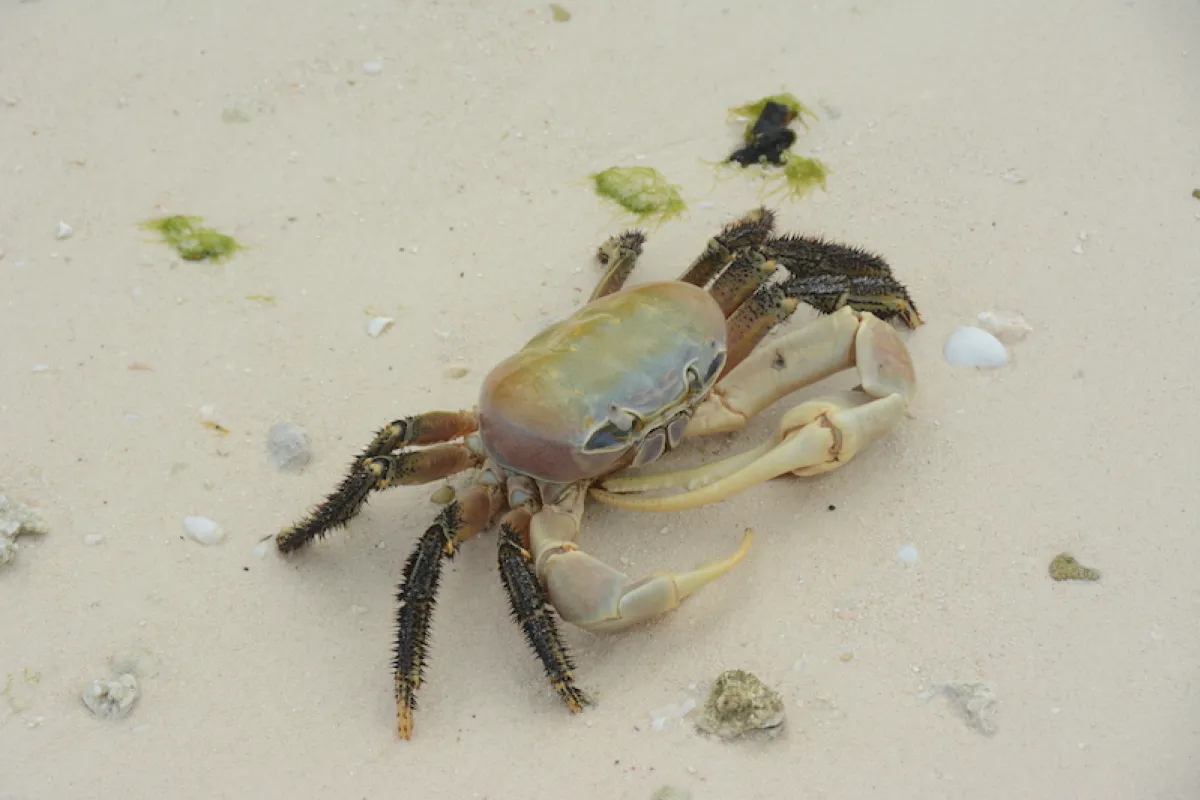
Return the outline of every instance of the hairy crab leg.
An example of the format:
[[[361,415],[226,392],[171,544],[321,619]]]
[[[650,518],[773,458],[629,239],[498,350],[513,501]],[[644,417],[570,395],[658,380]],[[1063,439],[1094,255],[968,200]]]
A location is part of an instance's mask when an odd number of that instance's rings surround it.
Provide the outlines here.
[[[765,207],[761,207],[726,225],[720,234],[709,240],[705,249],[678,279],[684,282],[704,286],[733,260],[738,252],[758,246],[771,235],[776,215]]]
[[[738,550],[728,557],[703,564],[692,570],[676,573],[660,571],[636,580],[580,549],[576,543],[587,484],[577,484],[557,503],[546,504],[530,520],[530,547],[537,574],[555,609],[565,621],[592,632],[613,632],[647,620],[676,608],[687,597],[728,572],[745,556],[753,537],[748,529]]]
[[[345,478],[335,491],[298,523],[279,532],[275,537],[277,548],[284,553],[293,552],[347,523],[360,512],[371,492],[395,486],[428,483],[480,464],[480,447],[469,438],[479,429],[474,411],[434,411],[397,420],[383,427],[351,465]],[[393,455],[387,455],[402,447],[429,445],[445,442],[464,436],[469,437],[466,443],[443,444]]]
[[[545,594],[537,576],[532,555],[524,544],[529,539],[530,513],[526,508],[517,508],[506,514],[500,525],[498,568],[509,600],[513,619],[520,625],[530,646],[538,657],[552,686],[572,713],[579,713],[592,702],[586,693],[575,684],[573,662],[558,630],[553,609],[546,602]]]
[[[870,311],[886,322],[897,317],[911,329],[924,323],[905,287],[893,276],[890,266],[883,258],[858,248],[805,236],[783,236],[768,240],[760,247],[764,256],[784,266],[792,276],[783,289],[788,296],[797,298],[824,313],[831,313],[847,305],[859,310]]]
[[[486,528],[492,518],[504,506],[504,495],[498,486],[476,485],[445,507],[415,545],[406,563],[397,595],[396,638],[393,665],[397,728],[400,738],[410,739],[413,732],[413,714],[417,706],[416,693],[422,682],[428,647],[428,635],[436,602],[442,567],[445,559],[453,558],[460,544]]]
[[[724,314],[728,318],[765,283],[770,279],[776,270],[776,264],[764,258],[762,254],[753,249],[747,249],[739,254],[728,268],[719,275],[709,290]]]
[[[902,419],[915,393],[916,381],[911,359],[896,330],[870,314],[846,308],[780,340],[774,349],[760,351],[724,379],[692,418],[685,436],[738,430],[746,420],[786,394],[850,366],[857,366],[862,385],[854,391],[802,403],[784,415],[774,439],[753,450],[700,468],[652,475],[608,478],[590,492],[599,501],[622,508],[652,511],[681,510],[715,502],[787,472],[806,477],[837,468],[889,431]],[[653,497],[633,497],[628,494],[683,487],[681,494]]]
[[[618,291],[625,285],[641,254],[645,239],[645,235],[642,231],[632,230],[612,237],[600,246],[597,253],[597,259],[601,265],[606,267],[606,271],[589,298],[589,302]]]

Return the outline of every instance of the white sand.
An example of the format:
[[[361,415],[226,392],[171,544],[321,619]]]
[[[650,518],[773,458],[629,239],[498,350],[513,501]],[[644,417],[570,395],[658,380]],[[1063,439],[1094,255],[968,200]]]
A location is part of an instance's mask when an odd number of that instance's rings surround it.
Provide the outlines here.
[[[0,9],[0,422],[0,487],[40,509],[52,529],[0,573],[0,674],[13,673],[22,712],[0,699],[0,798],[647,798],[664,783],[690,788],[696,798],[1193,798],[1200,794],[1198,525],[1197,304],[1200,209],[1200,9],[1194,2],[794,3],[566,3],[574,19],[554,24],[546,5],[378,2],[106,3],[33,0]],[[758,184],[742,175],[715,184],[710,166],[735,140],[724,109],[786,87],[822,111],[797,146],[832,168],[828,192],[779,207],[783,227],[828,235],[884,253],[929,322],[907,337],[923,381],[911,420],[848,467],[815,481],[781,480],[716,506],[670,516],[589,511],[584,545],[635,574],[690,565],[734,550],[747,524],[760,534],[743,565],[658,623],[611,638],[568,629],[580,680],[602,703],[579,718],[562,709],[507,613],[491,536],[468,546],[445,577],[414,740],[396,739],[389,670],[394,589],[410,544],[436,513],[425,488],[388,492],[350,528],[293,560],[251,549],[330,490],[375,427],[404,413],[471,405],[483,374],[545,321],[577,306],[598,276],[591,253],[620,224],[586,187],[586,174],[616,164],[652,164],[685,188],[692,212],[652,235],[638,280],[673,277],[721,224],[757,203]],[[787,733],[772,743],[732,746],[698,737],[690,724],[651,731],[648,711],[688,698],[726,667],[746,667],[780,688],[790,707]],[[941,357],[946,335],[992,308],[1020,310],[1035,328],[998,373],[950,368]],[[163,664],[126,720],[97,721],[79,698],[113,653],[135,645],[155,650]],[[136,223],[166,212],[198,214],[250,246],[225,265],[180,263]],[[991,680],[999,699],[994,737],[970,729],[942,697],[919,697],[944,680]],[[264,456],[265,432],[281,418],[306,427],[316,455],[302,476],[277,473]],[[1104,572],[1101,583],[1052,583],[1046,564],[1063,549]],[[185,515],[213,517],[227,536],[211,548],[183,538]],[[378,340],[366,335],[367,310],[397,319]],[[228,437],[200,426],[199,408],[209,403]],[[747,430],[742,447],[767,435],[778,412]],[[450,363],[472,368],[461,381],[443,377]],[[896,560],[904,544],[917,547],[915,566]],[[244,109],[248,123],[222,121],[228,108]],[[55,240],[60,219],[75,235]]]

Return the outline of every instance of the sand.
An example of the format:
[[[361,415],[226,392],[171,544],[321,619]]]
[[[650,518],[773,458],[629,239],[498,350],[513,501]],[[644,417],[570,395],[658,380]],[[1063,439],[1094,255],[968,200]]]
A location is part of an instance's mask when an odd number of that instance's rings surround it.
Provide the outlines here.
[[[1200,188],[1200,8],[1190,2],[820,3],[568,3],[570,22],[554,22],[547,4],[250,2],[217,4],[32,0],[0,10],[0,487],[44,516],[49,535],[29,538],[0,576],[0,673],[13,676],[0,708],[0,798],[647,798],[667,784],[704,798],[1192,798],[1200,795],[1198,524],[1197,318]],[[747,525],[758,535],[743,564],[658,622],[612,637],[566,629],[582,683],[600,702],[583,716],[567,715],[543,679],[506,608],[491,535],[468,545],[445,575],[414,740],[397,740],[389,670],[394,589],[410,546],[436,513],[429,487],[389,491],[346,531],[291,559],[253,549],[337,484],[347,461],[383,422],[425,409],[470,407],[487,368],[586,297],[599,273],[591,258],[598,243],[626,224],[588,190],[587,174],[617,164],[653,165],[684,189],[689,213],[653,232],[635,281],[672,278],[722,224],[758,203],[761,185],[746,175],[718,181],[712,166],[737,140],[724,109],[786,88],[820,113],[796,148],[829,164],[828,190],[775,206],[783,228],[825,235],[885,254],[928,321],[905,335],[922,382],[909,420],[846,467],[815,480],[780,479],[715,506],[665,516],[589,509],[583,545],[633,574],[684,567],[734,551]],[[787,730],[774,741],[732,744],[700,737],[689,719],[652,729],[651,710],[697,698],[724,668],[748,669],[779,690],[788,706]],[[1020,311],[1034,328],[998,371],[949,367],[941,350],[952,330],[991,309]],[[137,223],[163,213],[195,214],[247,245],[225,264],[182,262]],[[158,665],[127,718],[97,720],[80,696],[129,647],[153,651]],[[286,419],[308,430],[314,458],[300,474],[277,472],[264,452],[268,428]],[[935,688],[946,681],[987,682],[996,695],[991,736],[973,728]],[[1097,583],[1052,582],[1047,565],[1064,550],[1103,574]],[[730,453],[768,436],[786,401],[737,437],[705,446]],[[212,517],[226,537],[208,548],[184,537],[184,516]],[[369,314],[396,319],[378,339],[366,335]],[[228,435],[201,424],[205,405]]]

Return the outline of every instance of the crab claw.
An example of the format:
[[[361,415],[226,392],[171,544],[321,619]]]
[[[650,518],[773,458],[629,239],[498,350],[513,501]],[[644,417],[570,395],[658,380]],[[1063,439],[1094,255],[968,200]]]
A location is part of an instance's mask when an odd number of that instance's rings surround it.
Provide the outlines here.
[[[893,395],[877,400],[851,391],[840,398],[830,397],[805,402],[786,413],[774,438],[755,450],[698,469],[638,478],[619,478],[591,490],[591,495],[600,502],[625,509],[648,511],[677,511],[715,503],[759,484],[788,473],[803,477],[812,476],[835,469],[848,461],[890,430],[905,413],[906,405],[901,395]],[[632,496],[627,493],[679,487],[691,487],[687,491],[665,496]]]
[[[556,611],[564,620],[592,632],[614,632],[675,609],[686,598],[704,586],[729,572],[747,553],[753,537],[751,529],[747,529],[740,547],[731,556],[702,564],[689,571],[677,573],[658,571],[637,581],[572,544],[564,543],[545,560],[541,568],[541,577]]]
[[[693,426],[710,433],[738,429],[747,419],[787,393],[846,368],[856,366],[861,383],[855,390],[804,402],[785,414],[773,438],[758,448],[700,468],[652,475],[609,478],[590,490],[590,495],[602,503],[631,510],[672,511],[694,508],[723,500],[755,485],[790,472],[799,476],[812,476],[838,468],[887,433],[902,419],[915,392],[915,377],[910,355],[894,329],[870,314],[846,308],[782,339],[774,348],[752,356],[732,371],[720,384],[693,419]],[[661,496],[628,496],[663,489],[685,489],[677,494]]]

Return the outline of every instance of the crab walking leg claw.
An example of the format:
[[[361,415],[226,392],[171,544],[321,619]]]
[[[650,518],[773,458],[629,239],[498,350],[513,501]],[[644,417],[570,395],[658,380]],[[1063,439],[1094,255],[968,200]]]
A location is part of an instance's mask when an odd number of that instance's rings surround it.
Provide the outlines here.
[[[717,502],[758,484],[787,473],[808,477],[838,468],[887,433],[903,418],[916,389],[912,360],[894,328],[871,315],[847,307],[783,339],[775,347],[761,351],[730,372],[696,414],[685,436],[739,430],[746,420],[786,394],[849,367],[856,365],[862,385],[853,391],[804,402],[786,413],[774,438],[758,448],[696,469],[644,476],[611,478],[590,491],[593,497],[606,504],[627,509],[649,511],[676,511]],[[688,489],[673,495],[650,497],[629,494],[675,488]]]
[[[672,610],[690,595],[728,572],[741,561],[749,549],[753,536],[748,528],[739,549],[728,557],[703,564],[690,571],[675,573],[659,571],[637,581],[582,550],[576,544],[583,505],[584,487],[579,485],[567,503],[543,506],[530,520],[530,544],[537,574],[559,616],[578,627],[594,632],[615,632]]]

